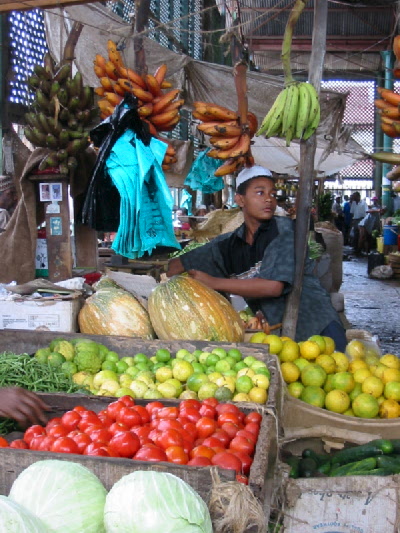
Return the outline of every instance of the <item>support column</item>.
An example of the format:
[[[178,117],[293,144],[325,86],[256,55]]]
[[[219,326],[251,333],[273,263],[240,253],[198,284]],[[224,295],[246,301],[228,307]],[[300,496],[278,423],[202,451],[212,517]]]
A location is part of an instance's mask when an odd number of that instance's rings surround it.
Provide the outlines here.
[[[392,169],[392,165],[384,163],[382,166],[382,199],[381,197],[382,206],[386,206],[385,216],[392,215],[392,201],[391,196],[392,188],[391,181],[386,178],[386,174]],[[384,87],[393,90],[393,77],[394,55],[390,50],[381,52],[384,64]],[[393,147],[393,139],[385,134],[383,136],[383,151],[391,152]]]

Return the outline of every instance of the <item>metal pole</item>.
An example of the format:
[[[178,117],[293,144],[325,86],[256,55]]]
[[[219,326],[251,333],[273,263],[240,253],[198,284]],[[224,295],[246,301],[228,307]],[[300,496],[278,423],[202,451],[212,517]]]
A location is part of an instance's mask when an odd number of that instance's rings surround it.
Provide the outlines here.
[[[391,181],[386,178],[386,174],[391,170],[392,166],[385,163],[382,166],[382,206],[386,206],[385,216],[392,215],[392,201],[391,196],[392,188]],[[393,77],[394,55],[391,51],[382,51],[381,53],[384,63],[384,87],[388,89],[393,89]],[[393,144],[393,139],[385,134],[383,136],[383,151],[392,152]]]

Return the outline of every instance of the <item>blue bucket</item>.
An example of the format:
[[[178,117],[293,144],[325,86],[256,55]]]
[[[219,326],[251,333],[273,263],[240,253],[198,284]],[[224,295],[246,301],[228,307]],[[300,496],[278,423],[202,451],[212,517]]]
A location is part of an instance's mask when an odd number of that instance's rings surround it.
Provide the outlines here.
[[[397,245],[398,230],[398,226],[396,225],[384,225],[383,230],[384,245]]]

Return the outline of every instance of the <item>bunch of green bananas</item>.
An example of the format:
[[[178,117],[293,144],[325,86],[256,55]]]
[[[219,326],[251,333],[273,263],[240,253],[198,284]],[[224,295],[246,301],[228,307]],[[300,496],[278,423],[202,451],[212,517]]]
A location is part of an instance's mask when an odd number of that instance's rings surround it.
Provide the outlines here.
[[[304,82],[293,82],[281,91],[263,121],[259,129],[256,134],[258,136],[264,134],[266,138],[275,136],[285,138],[286,140],[286,146],[290,146],[292,139],[300,139],[307,140],[316,130],[320,122],[320,106],[317,92],[312,84]]]
[[[27,126],[24,131],[26,137],[34,146],[48,148],[52,151],[40,162],[39,170],[43,170],[49,167],[58,167],[61,174],[67,174],[76,168],[78,163],[75,156],[86,149],[89,143],[88,139],[92,121],[98,116],[98,107],[93,104],[93,88],[83,85],[82,76],[78,71],[72,78],[71,63],[65,63],[57,67],[48,53],[44,57],[44,65],[34,65],[33,74],[28,77],[28,87],[35,93],[32,110],[25,114]]]

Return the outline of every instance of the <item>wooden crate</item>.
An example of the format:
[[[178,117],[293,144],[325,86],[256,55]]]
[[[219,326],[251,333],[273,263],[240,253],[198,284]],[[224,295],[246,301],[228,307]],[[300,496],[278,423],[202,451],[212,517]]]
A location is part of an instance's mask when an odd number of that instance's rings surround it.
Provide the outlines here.
[[[145,340],[136,338],[116,336],[86,335],[74,333],[16,330],[9,330],[0,331],[0,352],[9,351],[17,354],[22,353],[32,354],[40,348],[48,346],[53,339],[58,338],[69,340],[80,338],[88,338],[103,344],[121,356],[132,356],[139,352],[151,356],[160,348],[166,348],[172,353],[176,353],[179,349],[184,348],[191,352],[197,349],[204,351],[210,351],[214,348],[221,347],[225,349],[238,348],[245,357],[251,355],[266,363],[271,373],[270,385],[268,393],[268,399],[265,406],[276,414],[279,419],[283,409],[283,393],[278,360],[276,356],[269,354],[268,345],[264,344],[207,342],[208,341],[188,341],[184,340],[178,341]],[[256,407],[261,407],[258,403]]]
[[[0,493],[7,496],[13,482],[20,473],[31,464],[40,460],[49,459],[56,459],[80,463],[97,475],[107,490],[124,475],[136,470],[153,470],[172,473],[186,482],[208,503],[212,484],[212,470],[217,470],[222,482],[235,480],[235,472],[215,467],[195,467],[163,462],[155,463],[119,458],[96,457],[79,455],[4,448],[0,448]],[[252,465],[249,476],[249,486],[256,497],[263,505],[268,517],[272,486],[272,480],[277,454],[277,443],[274,417],[264,411],[262,418],[258,440]],[[76,406],[80,405],[97,412],[104,408],[116,398],[90,396],[79,394],[59,394],[38,393],[51,408],[50,417],[57,417]],[[164,405],[179,405],[179,400],[161,400]],[[239,407],[247,414],[253,410],[253,405]],[[134,400],[137,404],[145,405],[152,400]],[[21,437],[13,433],[13,438]]]

